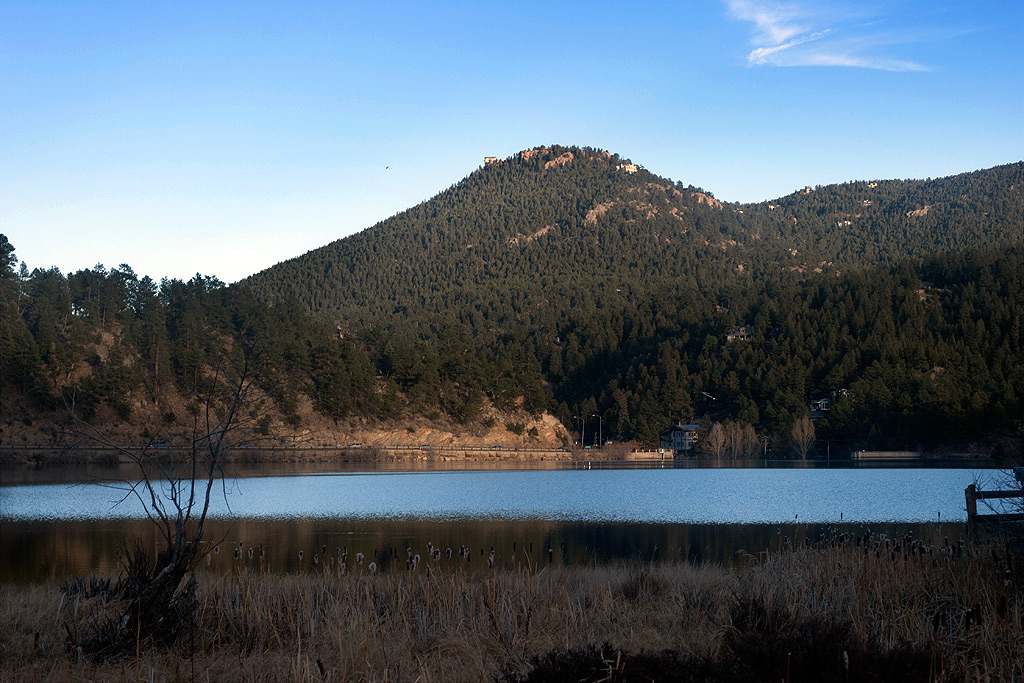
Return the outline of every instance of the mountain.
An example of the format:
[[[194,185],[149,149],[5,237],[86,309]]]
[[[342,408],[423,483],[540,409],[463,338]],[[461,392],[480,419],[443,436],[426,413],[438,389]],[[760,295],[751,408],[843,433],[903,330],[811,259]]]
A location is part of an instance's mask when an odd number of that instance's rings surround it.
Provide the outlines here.
[[[554,146],[526,151],[485,166],[437,196],[368,229],[258,273],[244,282],[264,298],[292,297],[311,312],[322,312],[357,327],[387,315],[444,325],[457,320],[475,329],[496,328],[539,311],[626,305],[630,297],[668,290],[714,291],[727,283],[740,285],[760,279],[785,277],[784,271],[801,273],[890,265],[902,259],[978,247],[999,247],[1019,242],[1024,221],[1024,162],[931,181],[858,182],[808,189],[774,201],[755,204],[725,204],[699,188],[662,178],[605,151]]]
[[[626,159],[595,149],[550,147],[491,161],[448,190],[377,225],[227,287],[212,277],[152,282],[123,265],[64,274],[55,269],[17,270],[13,246],[0,234],[0,438],[28,439],[28,427],[58,441],[53,425],[70,399],[87,417],[131,438],[148,438],[181,426],[198,414],[194,399],[246,348],[258,359],[259,388],[266,397],[258,431],[280,427],[321,443],[416,439],[439,433],[472,435],[484,444],[557,443],[561,434],[657,444],[659,433],[678,421],[723,425],[706,433],[715,456],[793,453],[794,430],[812,416],[818,440],[832,456],[859,448],[966,449],[975,443],[994,453],[1024,425],[1024,163],[931,180],[855,182],[803,190],[757,205],[720,202],[707,190],[658,177]]]
[[[267,301],[292,300],[316,315],[337,319],[341,332],[359,339],[381,374],[402,391],[440,397],[443,408],[470,419],[482,394],[500,404],[518,401],[532,411],[554,410],[565,425],[597,417],[614,439],[656,440],[658,432],[679,419],[732,420],[784,442],[790,425],[814,397],[834,399],[838,406],[818,428],[841,443],[909,447],[970,439],[1019,419],[1024,388],[1020,365],[1020,290],[1021,238],[1024,233],[1024,162],[933,180],[856,182],[800,190],[784,198],[753,204],[722,203],[706,190],[661,178],[619,156],[591,148],[539,147],[487,164],[434,198],[356,234],[256,274],[242,284]],[[745,325],[752,337],[740,345],[727,343],[728,332]],[[984,291],[971,284],[985,272]]]

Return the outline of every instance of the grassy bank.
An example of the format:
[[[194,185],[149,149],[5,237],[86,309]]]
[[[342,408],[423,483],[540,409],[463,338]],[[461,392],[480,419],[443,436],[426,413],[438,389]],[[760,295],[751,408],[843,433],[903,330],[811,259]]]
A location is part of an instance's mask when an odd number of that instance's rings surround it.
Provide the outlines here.
[[[131,651],[96,662],[87,653],[90,631],[119,616],[115,594],[52,584],[0,588],[0,676],[3,680],[450,681],[506,680],[903,681],[1024,680],[1024,594],[1013,563],[1002,546],[931,547],[906,539],[844,537],[751,559],[748,569],[732,573],[713,567],[667,564],[533,570],[429,571],[429,560],[414,571],[377,575],[360,566],[343,575],[336,570],[290,575],[243,573],[221,576],[199,575],[194,612],[185,617],[190,626],[169,646],[140,640]]]

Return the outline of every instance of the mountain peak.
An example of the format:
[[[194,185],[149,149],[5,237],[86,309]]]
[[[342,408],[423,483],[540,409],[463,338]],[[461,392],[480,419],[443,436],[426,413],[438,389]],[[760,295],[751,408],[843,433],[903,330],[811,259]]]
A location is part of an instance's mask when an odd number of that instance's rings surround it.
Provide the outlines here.
[[[589,160],[594,161],[603,161],[611,164],[620,165],[620,157],[605,150],[585,147],[553,145],[549,147],[544,145],[520,151],[508,157],[504,158],[490,156],[484,157],[484,166],[512,162],[538,162],[542,164],[544,169],[565,165],[575,161]],[[627,167],[627,172],[634,172],[638,169],[626,159],[621,165]]]

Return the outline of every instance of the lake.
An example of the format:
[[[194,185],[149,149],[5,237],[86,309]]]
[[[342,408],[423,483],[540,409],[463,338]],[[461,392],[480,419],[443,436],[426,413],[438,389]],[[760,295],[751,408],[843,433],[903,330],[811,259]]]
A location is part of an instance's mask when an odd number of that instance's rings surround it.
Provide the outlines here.
[[[999,469],[947,467],[749,467],[642,466],[620,463],[544,463],[535,469],[522,466],[478,469],[479,463],[461,463],[457,466],[415,471],[388,466],[341,471],[320,466],[295,473],[276,466],[251,467],[223,480],[211,508],[208,550],[202,564],[215,571],[249,566],[281,571],[335,568],[345,558],[347,570],[357,570],[356,553],[386,569],[404,568],[409,550],[426,557],[428,544],[441,550],[441,563],[486,566],[489,558],[498,565],[558,563],[602,563],[621,559],[710,561],[732,566],[786,543],[812,541],[836,528],[862,534],[867,528],[899,536],[911,532],[934,543],[957,542],[965,531],[964,487],[975,482],[991,487],[1005,475]],[[93,468],[40,471],[5,469],[0,495],[0,581],[23,582],[71,574],[116,573],[116,556],[125,537],[139,537],[149,546],[158,541],[141,505],[119,483],[130,470]]]

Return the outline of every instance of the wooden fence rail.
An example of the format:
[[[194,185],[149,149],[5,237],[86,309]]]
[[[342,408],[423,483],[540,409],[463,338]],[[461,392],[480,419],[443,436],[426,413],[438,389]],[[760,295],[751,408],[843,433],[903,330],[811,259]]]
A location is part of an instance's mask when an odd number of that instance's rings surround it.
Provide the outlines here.
[[[979,513],[977,500],[1022,499],[1018,507],[1024,511],[1024,467],[1016,467],[1014,471],[1014,475],[1018,482],[1018,488],[1006,490],[978,490],[975,484],[969,485],[965,490],[965,494],[968,522],[968,532],[972,535],[979,523],[991,521],[1002,522],[1019,522],[1024,521],[1024,512],[1014,513]]]

